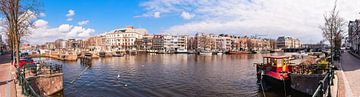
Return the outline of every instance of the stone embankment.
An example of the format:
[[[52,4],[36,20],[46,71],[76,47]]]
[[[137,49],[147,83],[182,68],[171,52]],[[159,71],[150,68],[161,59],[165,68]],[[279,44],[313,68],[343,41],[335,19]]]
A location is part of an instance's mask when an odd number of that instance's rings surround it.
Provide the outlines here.
[[[33,77],[29,77],[31,84],[31,85],[35,90],[38,93],[43,96],[49,96],[54,94],[58,92],[63,90],[63,73],[59,73],[57,74],[51,74],[35,76]]]

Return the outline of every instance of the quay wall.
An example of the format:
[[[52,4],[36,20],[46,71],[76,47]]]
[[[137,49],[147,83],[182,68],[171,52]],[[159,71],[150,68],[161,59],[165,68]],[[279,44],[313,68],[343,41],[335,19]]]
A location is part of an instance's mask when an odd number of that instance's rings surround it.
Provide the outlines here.
[[[54,74],[42,75],[38,76],[30,77],[30,81],[31,85],[37,93],[41,95],[42,96],[46,97],[63,90],[63,73],[58,73],[60,74]]]

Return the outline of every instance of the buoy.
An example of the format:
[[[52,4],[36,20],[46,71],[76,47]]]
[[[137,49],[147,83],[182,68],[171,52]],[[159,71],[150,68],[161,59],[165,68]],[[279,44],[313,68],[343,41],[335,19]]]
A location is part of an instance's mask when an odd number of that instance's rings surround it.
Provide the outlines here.
[[[117,77],[120,78],[120,77],[119,73]]]

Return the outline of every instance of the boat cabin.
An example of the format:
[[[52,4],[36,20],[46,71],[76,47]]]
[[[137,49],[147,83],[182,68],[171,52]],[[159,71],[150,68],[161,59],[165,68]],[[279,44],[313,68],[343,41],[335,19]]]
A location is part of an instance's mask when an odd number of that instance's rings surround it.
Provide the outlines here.
[[[263,63],[266,69],[264,70],[268,71],[279,72],[277,73],[284,72],[288,72],[290,71],[289,68],[288,64],[290,63],[289,57],[285,56],[265,56],[267,57],[263,57]]]

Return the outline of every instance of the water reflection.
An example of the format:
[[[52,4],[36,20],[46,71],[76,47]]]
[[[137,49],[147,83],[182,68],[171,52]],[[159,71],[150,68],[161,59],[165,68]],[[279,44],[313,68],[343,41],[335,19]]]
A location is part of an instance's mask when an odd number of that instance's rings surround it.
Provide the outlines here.
[[[81,77],[73,84],[69,82],[77,77],[77,76],[85,67],[79,64],[81,62],[64,62],[53,60],[52,61],[65,64],[64,67],[64,95],[67,97],[92,97],[96,96],[107,97],[147,97],[151,96],[164,97],[174,96],[179,97],[196,97],[200,96],[219,97],[229,96],[234,97],[252,97],[261,96],[262,94],[258,93],[256,82],[255,66],[251,63],[262,61],[261,57],[265,55],[260,54],[252,55],[227,55],[205,56],[178,54],[163,54],[159,55],[142,55],[107,58],[101,58],[93,60],[91,68],[83,73]],[[279,96],[279,95],[271,93],[266,93],[270,96]]]

